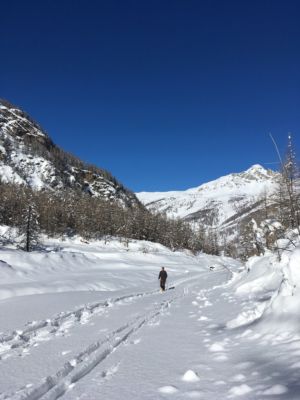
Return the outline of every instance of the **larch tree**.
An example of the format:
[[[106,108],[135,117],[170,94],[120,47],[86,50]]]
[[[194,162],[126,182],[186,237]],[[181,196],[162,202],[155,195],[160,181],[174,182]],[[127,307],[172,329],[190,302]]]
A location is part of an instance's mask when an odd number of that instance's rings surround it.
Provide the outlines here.
[[[293,229],[297,228],[300,235],[299,224],[300,226],[299,203],[299,170],[293,145],[292,141],[292,137],[289,133],[288,140],[288,144],[287,151],[285,159],[282,163],[281,178],[280,180],[278,194],[280,195],[279,202],[280,213],[283,218],[286,226]]]
[[[24,250],[28,252],[32,251],[39,241],[39,227],[38,214],[35,203],[32,197],[33,196],[29,196],[27,203],[23,211],[22,222],[19,230],[22,235],[22,242]]]

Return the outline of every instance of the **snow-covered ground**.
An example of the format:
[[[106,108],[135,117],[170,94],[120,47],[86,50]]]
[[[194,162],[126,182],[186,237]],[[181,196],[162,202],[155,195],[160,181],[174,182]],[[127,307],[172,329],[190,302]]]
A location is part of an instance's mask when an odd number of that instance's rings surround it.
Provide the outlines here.
[[[144,242],[121,243],[117,240],[85,243],[78,239],[62,241],[47,239],[44,251],[28,253],[8,247],[0,247],[0,399],[86,399],[129,400],[166,399],[203,399],[207,400],[226,399],[300,399],[300,342],[298,309],[300,295],[298,293],[300,250],[296,250],[284,256],[280,264],[273,255],[251,259],[246,267],[229,258],[203,255],[193,256],[186,252],[172,252],[160,245]],[[158,289],[158,272],[163,264],[169,274],[167,291],[161,294]]]
[[[224,176],[195,188],[182,191],[158,192],[141,192],[136,194],[139,199],[147,208],[167,213],[168,216],[178,218],[185,218],[194,216],[197,220],[197,213],[210,210],[216,214],[213,225],[220,225],[230,218],[238,212],[261,199],[266,193],[273,193],[276,188],[276,181],[278,174],[259,165],[254,165],[245,171],[240,173],[234,173]]]

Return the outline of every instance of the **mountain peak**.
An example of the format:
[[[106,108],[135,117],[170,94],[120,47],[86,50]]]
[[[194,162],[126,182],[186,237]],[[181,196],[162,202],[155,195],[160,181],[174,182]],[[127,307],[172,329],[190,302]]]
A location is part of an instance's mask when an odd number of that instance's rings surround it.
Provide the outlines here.
[[[244,172],[265,172],[267,171],[264,167],[259,164],[255,164],[253,165],[248,169]]]
[[[259,164],[254,164],[248,169],[240,174],[242,176],[247,179],[271,179],[273,178],[278,174],[274,171],[269,169],[265,169],[264,167]]]
[[[78,158],[68,153],[56,146],[42,128],[25,111],[0,98],[0,182],[12,182],[25,185],[38,190],[47,189],[60,191],[65,189],[80,190],[87,192],[92,196],[96,196],[108,201],[116,202],[122,205],[131,207],[140,204],[135,195],[120,183],[107,171],[97,167],[86,164]]]
[[[271,193],[275,190],[277,178],[277,173],[271,170],[267,170],[259,164],[255,164],[245,171],[238,173],[232,173],[221,177],[213,181],[201,185],[201,186],[184,191],[160,193],[138,193],[138,198],[151,210],[162,211],[173,217],[177,217],[192,221],[199,221],[206,226],[221,227],[228,220],[232,218],[243,210],[249,210],[254,204],[260,200],[264,193],[268,192]]]

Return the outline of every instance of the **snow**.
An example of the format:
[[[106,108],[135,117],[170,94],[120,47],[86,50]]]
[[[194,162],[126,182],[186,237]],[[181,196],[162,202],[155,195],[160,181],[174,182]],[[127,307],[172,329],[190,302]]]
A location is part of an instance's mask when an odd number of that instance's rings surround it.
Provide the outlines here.
[[[232,397],[242,396],[251,392],[252,392],[252,390],[248,385],[244,384],[242,384],[242,385],[231,388],[229,392],[231,398]]]
[[[217,352],[224,351],[224,348],[222,343],[215,343],[213,344],[209,347],[209,350],[212,352]]]
[[[21,148],[16,151],[12,151],[10,154],[10,161],[11,165],[7,165],[6,163],[0,161],[0,178],[3,183],[13,182],[17,184],[29,184],[33,188],[39,190],[48,186],[55,180],[56,176],[55,169],[51,163],[43,158],[35,156],[35,157],[23,152]],[[16,171],[22,171],[22,177],[21,175]]]
[[[171,398],[214,400],[218,398],[252,400],[265,398],[295,400],[300,398],[300,374],[299,296],[300,279],[299,275],[300,247],[282,255],[281,262],[272,254],[253,258],[244,266],[233,259],[202,254],[195,256],[187,252],[173,252],[158,244],[130,240],[128,246],[119,240],[83,242],[79,237],[61,239],[43,239],[45,250],[25,253],[10,245],[0,247],[0,399],[54,399],[77,400],[102,398],[112,400],[126,399],[143,400]],[[167,284],[176,288],[160,294],[157,275],[163,264],[169,275]],[[13,231],[0,226],[0,236],[14,235]],[[142,252],[146,245],[148,252]]]
[[[182,380],[186,382],[196,382],[200,380],[199,375],[198,377],[197,373],[192,370],[189,370],[183,375]]]
[[[118,186],[114,179],[110,178],[105,179],[100,169],[98,174],[88,169],[77,168],[71,165],[62,166],[55,148],[49,147],[51,140],[26,114],[19,109],[8,106],[7,107],[0,103],[0,178],[4,183],[13,182],[19,184],[23,184],[37,190],[50,189],[58,191],[66,186],[66,178],[72,186],[83,187],[83,181],[85,178],[88,182],[86,189],[89,193],[107,200],[116,201],[119,205],[127,207],[130,204],[136,204],[137,200],[126,189]],[[78,164],[85,164],[78,159]],[[27,140],[29,135],[31,140]],[[71,157],[66,156],[66,160]]]
[[[164,386],[160,388],[159,387],[159,392],[165,394],[173,394],[178,392],[178,389],[176,387],[172,386]]]
[[[219,226],[231,217],[236,214],[238,207],[244,207],[257,200],[266,192],[271,193],[274,191],[276,184],[275,180],[277,175],[273,171],[264,169],[261,165],[255,165],[241,173],[233,173],[197,187],[182,191],[156,192],[141,192],[136,194],[140,201],[145,204],[148,208],[166,212],[169,216],[174,217],[185,218],[192,215],[200,210],[214,210],[217,214],[214,224]]]
[[[56,174],[55,169],[51,163],[47,160],[41,157],[29,155],[20,151],[11,151],[11,159],[12,165],[16,166],[21,169],[26,177],[26,181],[29,185],[31,187],[37,190],[41,190],[42,188],[49,187],[49,184],[55,180]]]
[[[10,125],[16,125],[23,129],[24,127],[29,125],[31,127],[31,131],[26,133],[27,135],[41,137],[45,137],[45,134],[32,123],[29,119],[24,117],[20,115],[20,110],[12,108],[9,108],[1,104],[0,105],[0,110],[1,110],[5,111],[5,115],[7,116],[8,121],[2,125],[2,131],[5,132],[9,132],[10,130]]]
[[[275,385],[270,388],[264,391],[263,394],[268,396],[271,395],[278,395],[287,393],[288,389],[285,386],[281,385]]]
[[[247,263],[246,269],[243,274],[235,275],[232,283],[235,295],[241,299],[246,297],[247,301],[246,306],[234,319],[227,322],[227,328],[235,328],[248,325],[256,321],[261,330],[271,330],[279,335],[283,332],[298,332],[300,327],[298,315],[300,304],[300,275],[299,271],[300,259],[300,248],[296,246],[293,250],[289,249],[283,254],[280,263],[277,259],[276,255],[269,254],[259,257],[252,257]]]
[[[24,181],[11,167],[0,162],[0,178],[2,183],[9,183],[24,184]]]

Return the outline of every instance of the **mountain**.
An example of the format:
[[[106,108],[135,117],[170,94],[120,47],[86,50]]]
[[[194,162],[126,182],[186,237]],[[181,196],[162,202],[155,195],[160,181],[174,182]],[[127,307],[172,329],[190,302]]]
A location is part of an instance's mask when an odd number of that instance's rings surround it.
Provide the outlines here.
[[[85,163],[78,158],[66,152],[57,146],[40,126],[26,113],[5,100],[0,100],[0,179],[2,183],[14,182],[14,183],[27,185],[37,190],[48,189],[57,191],[68,188],[85,191],[92,196],[98,196],[106,200],[118,203],[129,207],[140,204],[135,195],[120,183],[107,171]]]
[[[262,207],[263,199],[265,193],[269,194],[274,192],[278,175],[279,174],[271,170],[267,170],[259,165],[254,165],[246,171],[239,173],[233,173],[204,184],[198,187],[182,191],[158,192],[141,192],[136,194],[142,203],[149,209],[167,213],[171,217],[178,217],[185,220],[223,230],[231,227],[234,229],[238,220],[245,218],[250,216]]]

